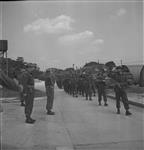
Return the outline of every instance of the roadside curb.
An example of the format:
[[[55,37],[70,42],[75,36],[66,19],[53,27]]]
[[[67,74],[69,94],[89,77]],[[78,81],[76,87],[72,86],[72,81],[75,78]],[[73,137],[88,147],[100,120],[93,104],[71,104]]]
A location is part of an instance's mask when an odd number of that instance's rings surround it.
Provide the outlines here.
[[[139,107],[144,108],[144,104],[136,102],[134,102],[129,100],[129,104]],[[112,99],[115,100],[115,97],[110,95],[108,95],[106,96]]]
[[[20,99],[17,97],[10,97],[12,98],[2,97],[4,98],[0,98],[0,103],[7,103],[16,102],[20,102]],[[42,96],[44,97],[35,97],[34,100],[41,100],[46,99],[46,96]]]
[[[0,99],[0,103],[8,103],[10,101],[14,101],[12,102],[17,101],[20,99],[17,97],[3,97],[1,98]]]

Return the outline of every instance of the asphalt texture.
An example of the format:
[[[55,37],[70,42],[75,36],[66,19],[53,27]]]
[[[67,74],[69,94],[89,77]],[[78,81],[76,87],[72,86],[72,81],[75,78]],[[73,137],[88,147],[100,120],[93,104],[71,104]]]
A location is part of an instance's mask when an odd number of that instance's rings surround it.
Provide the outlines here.
[[[54,105],[53,110],[55,111],[55,115],[51,116],[46,114],[46,97],[39,98],[35,99],[34,103],[34,107],[33,111],[32,116],[37,121],[33,125],[25,123],[24,108],[25,107],[21,107],[19,102],[11,103],[3,103],[3,113],[1,113],[1,150],[144,150],[144,113],[143,109],[135,106],[130,106],[131,116],[125,116],[125,111],[121,103],[121,115],[116,114],[115,102],[108,97],[108,107],[103,106],[99,106],[97,100],[97,94],[92,101],[86,101],[84,97],[75,98],[67,94],[62,90],[55,88],[55,94]],[[39,85],[38,88],[44,90],[43,85]]]

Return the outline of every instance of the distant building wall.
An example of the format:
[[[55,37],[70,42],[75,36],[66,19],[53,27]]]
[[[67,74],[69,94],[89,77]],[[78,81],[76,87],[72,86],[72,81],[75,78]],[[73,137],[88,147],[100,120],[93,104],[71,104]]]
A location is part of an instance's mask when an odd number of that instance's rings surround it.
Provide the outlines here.
[[[144,65],[130,65],[126,66],[128,67],[133,76],[136,83],[139,83],[140,77],[140,73]]]
[[[142,87],[144,87],[144,66],[143,66],[140,73],[140,81],[139,85]]]

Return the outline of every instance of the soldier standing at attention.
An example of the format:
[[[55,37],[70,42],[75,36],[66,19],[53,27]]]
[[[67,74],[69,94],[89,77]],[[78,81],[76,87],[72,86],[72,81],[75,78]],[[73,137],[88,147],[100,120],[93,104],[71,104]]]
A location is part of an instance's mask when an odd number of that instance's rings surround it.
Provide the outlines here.
[[[29,68],[31,67],[27,68],[27,70],[23,71],[22,74],[21,84],[23,85],[23,91],[25,103],[25,113],[26,121],[24,122],[32,124],[37,120],[32,119],[31,116],[33,108],[34,96],[34,79],[32,75],[33,68]]]
[[[23,76],[23,72],[25,72],[25,69],[21,69],[20,73],[17,78],[18,78],[19,84],[22,88],[22,90],[19,91],[20,100],[21,104],[21,106],[25,106],[24,99],[23,86],[22,87]]]
[[[122,101],[125,109],[126,110],[125,115],[130,115],[133,113],[129,112],[129,105],[127,95],[123,85],[118,82],[117,81],[114,87],[115,94],[116,98],[116,102],[117,114],[120,114],[120,99]]]
[[[52,111],[54,98],[54,80],[50,71],[48,70],[47,69],[46,74],[45,85],[47,98],[47,102],[46,106],[47,114],[49,115],[53,115],[56,114]]]

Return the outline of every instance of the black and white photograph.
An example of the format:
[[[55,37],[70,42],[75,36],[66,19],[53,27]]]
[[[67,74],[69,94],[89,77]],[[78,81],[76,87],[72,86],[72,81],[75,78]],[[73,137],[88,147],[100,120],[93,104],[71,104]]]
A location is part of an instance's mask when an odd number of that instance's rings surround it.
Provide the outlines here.
[[[144,67],[143,26],[143,0],[41,0],[23,0],[21,1],[0,1],[0,150],[144,150]]]

